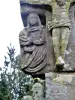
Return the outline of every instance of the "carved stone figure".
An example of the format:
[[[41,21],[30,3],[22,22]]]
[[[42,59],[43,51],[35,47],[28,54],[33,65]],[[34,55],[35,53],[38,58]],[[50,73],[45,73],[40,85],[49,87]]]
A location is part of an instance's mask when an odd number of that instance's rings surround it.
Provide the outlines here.
[[[21,63],[21,69],[26,72],[32,74],[41,74],[39,73],[44,74],[45,72],[49,72],[51,69],[52,68],[53,70],[54,66],[53,68],[54,64],[53,66],[52,51],[53,53],[52,46],[52,42],[50,38],[50,36],[47,31],[46,28],[41,25],[41,22],[38,15],[34,13],[30,13],[27,18],[27,27],[23,29],[20,33],[19,37],[21,50],[21,54],[20,61],[21,59],[20,65]],[[51,41],[50,45],[51,47],[51,52],[49,53],[51,53],[49,56],[48,49],[50,52],[49,42],[47,41]],[[50,55],[50,59],[49,57]],[[51,61],[48,61],[49,60]]]
[[[52,29],[52,37],[54,49],[54,52],[56,60],[56,67],[63,67],[65,63],[65,54],[69,39],[69,37],[71,32],[70,31],[70,22],[69,15],[68,10],[69,12],[69,8],[68,5],[69,7],[69,2],[66,1],[68,0],[56,0],[53,4],[53,10],[52,14],[53,18],[52,16],[52,22],[50,24],[50,29]],[[67,10],[66,8],[67,6]]]
[[[33,94],[33,99],[36,100],[45,100],[44,95],[44,86],[40,83],[35,83],[33,86],[32,90]]]

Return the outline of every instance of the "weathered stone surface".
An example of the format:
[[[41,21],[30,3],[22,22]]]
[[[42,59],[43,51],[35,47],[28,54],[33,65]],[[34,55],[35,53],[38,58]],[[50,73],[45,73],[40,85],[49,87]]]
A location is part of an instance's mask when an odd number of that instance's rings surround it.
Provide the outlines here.
[[[57,73],[51,73],[53,72],[49,73],[46,73],[45,77],[46,75],[46,81],[45,79],[46,85],[46,100],[75,100],[75,73],[59,73],[61,74]]]

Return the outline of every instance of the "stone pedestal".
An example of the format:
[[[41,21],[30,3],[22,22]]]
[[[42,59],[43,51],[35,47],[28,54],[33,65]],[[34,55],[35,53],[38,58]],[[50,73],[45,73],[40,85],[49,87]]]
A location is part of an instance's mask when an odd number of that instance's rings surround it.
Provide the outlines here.
[[[45,78],[46,90],[46,100],[75,100],[75,73],[55,73],[49,72],[51,73],[47,73],[45,74],[46,80]]]

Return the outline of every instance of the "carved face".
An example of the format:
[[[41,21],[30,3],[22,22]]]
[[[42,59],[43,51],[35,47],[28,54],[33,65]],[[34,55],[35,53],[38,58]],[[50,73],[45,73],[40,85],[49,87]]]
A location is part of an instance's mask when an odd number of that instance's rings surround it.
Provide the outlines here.
[[[57,4],[61,6],[64,6],[66,2],[66,0],[56,0]]]
[[[43,87],[40,83],[36,83],[36,85],[35,83],[32,89],[33,95],[34,100],[41,100],[38,98],[42,98],[43,97]],[[44,99],[42,99],[42,100],[43,100]]]
[[[36,13],[32,13],[30,14],[29,15],[27,21],[28,26],[29,30],[28,29],[29,33],[28,31],[28,37],[30,37],[30,38],[33,43],[33,44],[38,45],[43,44],[44,43],[42,37],[41,36],[41,32],[42,28],[41,25],[42,27],[41,22],[39,17]]]
[[[38,22],[38,18],[37,14],[33,13],[32,12],[29,16],[29,24],[32,25],[32,26],[37,24]]]

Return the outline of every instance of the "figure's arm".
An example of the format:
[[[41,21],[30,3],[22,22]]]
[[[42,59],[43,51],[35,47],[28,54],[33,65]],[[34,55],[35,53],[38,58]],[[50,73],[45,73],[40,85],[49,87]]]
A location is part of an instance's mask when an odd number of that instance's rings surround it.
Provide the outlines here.
[[[22,2],[33,4],[45,4],[50,5],[50,4],[52,0],[19,0]]]

